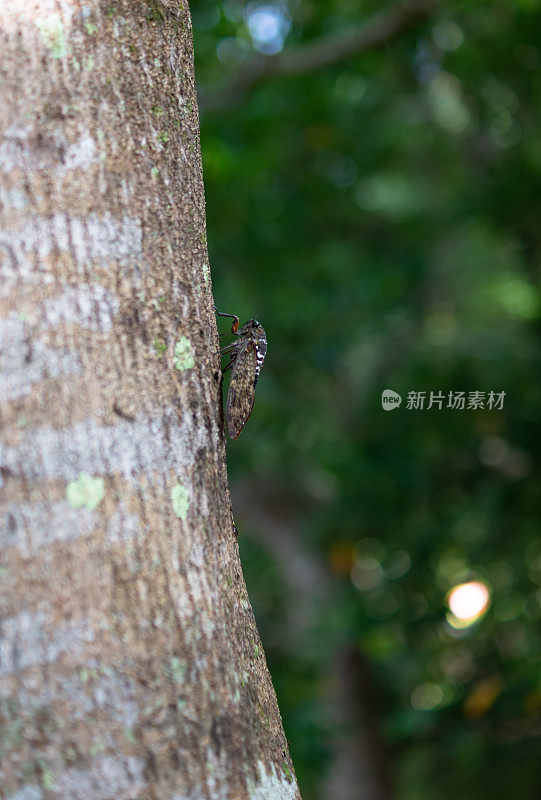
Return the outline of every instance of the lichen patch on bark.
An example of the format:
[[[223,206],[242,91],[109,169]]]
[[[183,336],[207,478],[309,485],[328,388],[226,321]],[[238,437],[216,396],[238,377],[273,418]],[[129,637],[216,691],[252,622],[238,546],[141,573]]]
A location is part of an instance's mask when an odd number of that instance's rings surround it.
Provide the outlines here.
[[[178,518],[185,520],[190,506],[189,494],[185,486],[180,483],[176,483],[171,490],[171,499],[173,506],[173,511]]]

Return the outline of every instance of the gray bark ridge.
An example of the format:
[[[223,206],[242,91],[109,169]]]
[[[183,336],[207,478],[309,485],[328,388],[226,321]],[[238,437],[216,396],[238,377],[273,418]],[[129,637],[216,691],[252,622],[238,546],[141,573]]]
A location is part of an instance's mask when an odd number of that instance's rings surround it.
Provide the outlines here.
[[[189,8],[186,1],[91,0],[81,3],[5,0],[0,9],[0,480],[0,797],[10,800],[247,800],[292,800],[299,795],[276,700],[244,584],[232,522],[219,409],[219,359],[206,246],[204,201]]]

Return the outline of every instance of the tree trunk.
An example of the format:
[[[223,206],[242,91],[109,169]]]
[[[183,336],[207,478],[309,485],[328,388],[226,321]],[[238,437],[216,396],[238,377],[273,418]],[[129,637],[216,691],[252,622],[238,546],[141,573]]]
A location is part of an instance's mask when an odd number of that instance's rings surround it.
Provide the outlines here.
[[[2,427],[0,509],[0,796],[12,800],[91,800],[129,798],[169,800],[298,798],[298,792],[273,690],[241,574],[227,488],[219,389],[219,360],[206,249],[204,203],[193,70],[191,26],[186,0],[90,0],[84,3],[4,0],[1,7],[0,150],[0,407]]]

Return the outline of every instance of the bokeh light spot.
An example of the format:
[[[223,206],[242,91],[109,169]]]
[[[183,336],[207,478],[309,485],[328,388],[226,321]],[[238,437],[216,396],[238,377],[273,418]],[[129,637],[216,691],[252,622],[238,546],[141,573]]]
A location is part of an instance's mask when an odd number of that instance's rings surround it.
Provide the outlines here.
[[[415,688],[411,696],[411,701],[412,705],[415,709],[424,711],[434,709],[440,704],[444,697],[444,692],[438,684],[431,684],[425,683]]]
[[[451,613],[448,617],[448,621],[453,627],[460,628],[467,627],[477,621],[486,611],[490,603],[490,591],[487,585],[479,581],[470,581],[456,586],[448,593],[446,601]]]
[[[285,39],[290,29],[290,20],[287,8],[280,4],[268,4],[250,3],[247,8],[246,15],[246,21],[254,48],[265,55],[275,55],[283,49]]]
[[[461,28],[455,23],[449,20],[441,20],[434,25],[432,32],[432,37],[434,41],[442,50],[449,51],[454,51],[460,47],[464,40],[464,34]]]
[[[429,92],[429,101],[431,105],[435,121],[443,128],[452,133],[461,133],[467,129],[470,123],[470,113],[462,98],[462,86],[455,76],[444,72],[438,72],[430,83]]]

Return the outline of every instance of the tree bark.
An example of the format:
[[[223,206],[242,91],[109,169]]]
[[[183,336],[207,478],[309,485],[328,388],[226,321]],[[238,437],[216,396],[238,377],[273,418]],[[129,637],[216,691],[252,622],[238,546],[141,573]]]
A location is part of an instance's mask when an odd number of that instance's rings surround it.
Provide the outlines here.
[[[273,690],[242,577],[227,488],[220,406],[218,342],[212,307],[189,12],[186,0],[90,0],[84,3],[4,0],[1,10],[0,145],[0,468],[0,796],[14,800],[99,800],[104,798],[279,800],[299,797]]]

